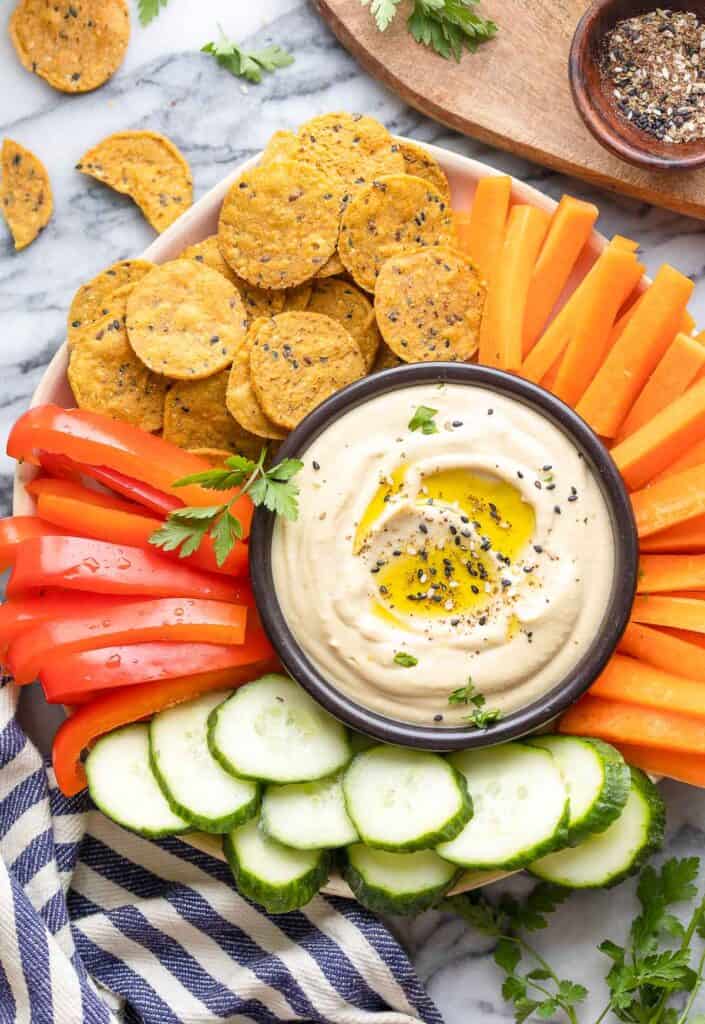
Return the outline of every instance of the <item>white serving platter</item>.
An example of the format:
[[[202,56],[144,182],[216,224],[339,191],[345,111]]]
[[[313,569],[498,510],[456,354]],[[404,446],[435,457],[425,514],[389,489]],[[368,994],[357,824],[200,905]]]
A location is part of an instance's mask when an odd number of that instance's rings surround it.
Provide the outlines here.
[[[160,264],[174,258],[185,248],[216,232],[220,206],[230,186],[242,172],[254,166],[260,158],[260,154],[236,166],[224,179],[201,198],[163,233],[139,257]],[[478,181],[483,177],[503,173],[491,166],[436,146],[423,145],[442,166],[450,182],[453,210],[469,210]],[[68,350],[64,341],[49,364],[31,400],[31,406],[49,403],[71,408],[75,403],[67,380]],[[607,243],[605,237],[594,230],[566,287],[557,309],[584,276]],[[37,472],[35,467],[24,464],[17,468],[14,481],[13,512],[17,515],[32,515],[35,510],[35,503],[24,487]],[[513,178],[511,204],[530,204],[552,213],[557,204],[550,197],[518,180]],[[505,872],[469,872],[463,876],[453,892],[465,891],[482,886],[506,876]],[[184,839],[202,850],[224,860],[218,838],[199,833]],[[323,892],[350,897],[352,892],[339,877],[333,876]],[[650,281],[644,276],[639,287],[642,291]]]

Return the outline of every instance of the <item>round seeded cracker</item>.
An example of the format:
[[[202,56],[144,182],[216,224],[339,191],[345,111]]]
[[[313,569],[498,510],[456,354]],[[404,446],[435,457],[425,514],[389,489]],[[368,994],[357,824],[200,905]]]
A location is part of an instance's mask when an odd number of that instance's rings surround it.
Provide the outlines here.
[[[342,262],[357,284],[373,293],[377,276],[384,262],[389,258],[431,246],[451,244],[453,239],[453,223],[451,210],[446,200],[426,182],[414,176],[401,174],[378,179],[357,194],[343,212],[338,249]]]
[[[87,92],[103,84],[120,66],[125,56],[130,34],[129,8],[126,0],[19,0],[10,19],[9,30],[11,40],[23,66],[41,77],[57,90],[69,93]]]
[[[324,175],[314,167],[296,161],[280,160],[244,172],[232,185],[224,200],[219,218],[218,235],[221,252],[235,272],[253,285],[276,290],[294,287],[312,278],[334,253],[339,227],[339,198]]]
[[[377,329],[373,307],[366,295],[354,285],[346,281],[332,278],[325,280],[315,281],[307,309],[311,312],[320,313],[331,317],[341,323],[359,345],[368,372],[374,362],[380,338]]]
[[[273,133],[262,153],[260,164],[263,165],[269,162],[285,159],[290,160],[301,159],[301,144],[297,135],[287,130],[278,130]]]
[[[1,159],[2,165],[2,179],[0,183],[0,199],[2,212],[10,228],[16,250],[24,249],[33,241],[50,220],[53,209],[53,195],[48,174],[42,162],[30,151],[7,137],[3,142]]]
[[[484,282],[470,261],[455,251],[444,247],[433,247],[422,251],[392,258],[383,265],[377,279],[375,294],[375,310],[378,323],[385,341],[391,350],[405,362],[441,360],[468,360],[477,349],[486,289]]]
[[[285,294],[252,286],[234,273],[223,257],[219,248],[217,235],[212,235],[202,241],[190,246],[180,254],[178,258],[192,259],[220,273],[233,283],[238,290],[242,299],[249,321],[261,316],[271,316],[283,310],[285,301]]]
[[[292,430],[313,409],[332,394],[365,375],[365,364],[358,345],[349,333],[336,320],[322,314],[307,312],[285,312],[271,319],[257,321],[251,332],[250,368],[253,388],[266,415],[282,427]]]
[[[71,303],[67,319],[67,328],[69,345],[73,345],[75,339],[82,331],[103,318],[124,316],[126,299],[135,284],[154,268],[154,264],[144,260],[136,259],[121,261],[112,265],[83,285],[77,290]]]
[[[265,414],[253,389],[250,368],[250,354],[252,334],[257,330],[260,323],[266,323],[268,318],[260,318],[252,324],[244,342],[237,351],[230,371],[226,395],[226,404],[229,412],[242,428],[262,438],[280,440],[286,436],[286,431],[272,422]]]
[[[216,449],[228,455],[235,453],[256,459],[262,447],[262,439],[243,429],[226,409],[226,393],[230,370],[226,369],[203,380],[175,382],[170,389],[165,400],[163,438],[185,449],[201,448]]]
[[[296,311],[302,311],[308,308],[312,293],[312,282],[306,282],[294,288],[290,289],[285,292],[285,299],[283,311],[289,312]]]
[[[207,377],[229,366],[245,336],[246,315],[238,290],[219,273],[194,261],[178,259],[156,267],[136,285],[127,300],[127,329],[130,343],[138,357],[153,371],[175,379],[192,380]]]
[[[337,250],[318,272],[315,278],[326,278],[343,274],[346,272]]]
[[[301,156],[297,158],[317,166],[331,182],[337,182],[344,201],[366,184],[380,176],[405,172],[404,160],[395,141],[386,128],[374,118],[358,114],[340,113],[330,113],[313,118],[300,127]]]
[[[150,371],[135,355],[128,340],[123,317],[118,318],[111,315],[91,324],[75,334],[69,358],[68,379],[78,407],[136,425],[147,431],[156,431],[162,427],[165,395],[168,382]]]
[[[422,146],[413,142],[399,140],[397,144],[404,159],[405,173],[421,178],[433,186],[434,190],[444,197],[445,201],[450,205],[451,199],[449,183],[444,171],[432,155]]]
[[[193,196],[191,172],[185,158],[171,141],[159,133],[148,131],[125,131],[110,135],[83,155],[75,169],[93,177],[121,193],[129,195],[140,208],[148,221],[158,232],[162,232],[191,205]]]

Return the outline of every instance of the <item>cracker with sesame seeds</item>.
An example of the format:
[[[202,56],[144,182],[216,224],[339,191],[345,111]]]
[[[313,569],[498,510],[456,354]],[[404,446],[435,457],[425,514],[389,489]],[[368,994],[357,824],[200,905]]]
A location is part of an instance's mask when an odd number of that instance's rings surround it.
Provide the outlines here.
[[[1,158],[2,168],[2,178],[0,182],[0,208],[12,234],[16,251],[24,249],[33,241],[50,220],[53,210],[53,198],[49,176],[42,162],[30,151],[13,140],[7,138],[3,141]]]
[[[225,457],[235,453],[256,459],[262,447],[262,439],[245,430],[230,414],[226,407],[226,393],[230,371],[226,368],[218,373],[204,379],[193,381],[179,381],[173,384],[166,396],[164,411],[163,438],[181,447],[189,449],[196,448],[216,449],[225,453]]]
[[[376,279],[384,262],[390,258],[432,246],[452,244],[454,230],[451,210],[445,198],[426,182],[417,177],[405,174],[399,174],[380,178],[356,194],[343,211],[338,249],[342,262],[357,284],[367,291],[374,292]]]
[[[148,221],[158,232],[162,232],[192,204],[193,188],[191,173],[187,162],[175,145],[163,135],[150,131],[125,131],[112,134],[87,151],[76,166],[77,170],[104,183],[118,192],[129,195],[139,207]]]
[[[240,293],[249,321],[261,316],[270,316],[282,311],[285,303],[285,293],[258,288],[238,277],[223,258],[219,248],[217,235],[212,235],[201,241],[190,246],[180,254],[179,258],[192,259],[219,272],[234,284]]]
[[[70,307],[67,319],[68,344],[72,346],[76,337],[80,337],[80,332],[106,317],[124,315],[127,296],[138,281],[154,268],[154,264],[144,260],[137,259],[122,261],[115,263],[83,285],[76,291]]]
[[[339,321],[348,331],[359,346],[368,371],[374,362],[380,338],[375,320],[373,307],[366,295],[354,285],[346,281],[332,278],[314,282],[311,298],[307,307],[309,311],[323,314]]]
[[[290,160],[302,159],[302,153],[300,140],[296,134],[287,130],[277,130],[270,138],[261,156],[260,164],[263,165],[269,162],[285,159]]]
[[[55,89],[68,93],[83,93],[97,88],[110,78],[123,62],[130,35],[130,18],[127,0],[19,0],[10,19],[9,34],[18,57],[25,68],[41,77]]]
[[[370,373],[375,373],[394,368],[402,365],[402,361],[389,347],[383,339],[380,342],[375,361]]]
[[[312,285],[309,281],[296,287],[286,291],[283,311],[288,312],[305,310],[308,306],[312,293]]]
[[[210,376],[229,366],[245,337],[246,313],[237,289],[219,273],[192,260],[178,259],[156,267],[136,284],[127,301],[127,330],[130,343],[138,357],[153,371],[174,379],[193,380]]]
[[[439,164],[431,154],[422,146],[414,142],[403,140],[398,140],[398,146],[404,159],[405,167],[405,173],[421,178],[431,184],[437,192],[443,196],[449,205],[451,200],[450,189],[447,177]]]
[[[339,227],[339,196],[324,175],[315,167],[295,161],[281,159],[245,172],[233,183],[224,200],[219,218],[218,239],[222,254],[235,273],[257,287],[277,290],[294,287],[312,278],[333,254],[337,242]]]
[[[110,315],[87,326],[75,335],[69,358],[68,379],[78,407],[136,425],[147,431],[159,430],[162,426],[165,395],[168,383],[165,379],[151,372],[135,354],[129,343],[125,326],[123,305],[123,316]]]
[[[395,140],[381,123],[372,117],[346,113],[331,113],[315,117],[301,127],[298,134],[301,145],[301,155],[297,158],[309,162],[320,168],[330,181],[337,182],[344,201],[366,184],[381,176],[405,172],[404,159]]]
[[[251,332],[250,367],[253,389],[267,417],[283,428],[292,429],[312,410],[335,392],[365,375],[365,365],[359,346],[350,333],[337,321],[323,314],[307,312],[281,313],[268,320],[257,321]]]
[[[266,323],[269,318],[260,318],[252,324],[244,342],[235,355],[228,382],[226,396],[226,403],[228,410],[235,420],[246,430],[264,439],[281,440],[286,436],[286,432],[270,420],[265,414],[253,389],[250,368],[250,353],[252,332],[257,330],[260,323]]]
[[[316,278],[326,278],[340,275],[345,273],[345,269],[336,250],[324,266],[316,273]]]
[[[394,257],[384,263],[377,279],[375,294],[375,308],[378,325],[386,343],[395,354],[406,362],[441,360],[468,360],[477,350],[486,289],[481,276],[471,262],[460,254],[446,247],[433,247],[414,253]]]

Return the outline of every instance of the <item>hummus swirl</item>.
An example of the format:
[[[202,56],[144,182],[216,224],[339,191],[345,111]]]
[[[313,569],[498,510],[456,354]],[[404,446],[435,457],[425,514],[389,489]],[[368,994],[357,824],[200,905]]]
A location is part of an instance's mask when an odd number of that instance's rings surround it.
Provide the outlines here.
[[[275,591],[288,624],[306,655],[329,681],[362,705],[398,720],[443,726],[461,724],[472,708],[449,702],[450,693],[470,683],[491,708],[505,714],[525,706],[558,685],[586,651],[601,627],[614,577],[614,542],[607,506],[591,470],[570,440],[550,421],[522,403],[474,385],[417,385],[380,396],[343,415],[315,439],[303,456],[299,519],[276,521],[272,550]],[[432,411],[427,432],[408,425],[421,405]]]

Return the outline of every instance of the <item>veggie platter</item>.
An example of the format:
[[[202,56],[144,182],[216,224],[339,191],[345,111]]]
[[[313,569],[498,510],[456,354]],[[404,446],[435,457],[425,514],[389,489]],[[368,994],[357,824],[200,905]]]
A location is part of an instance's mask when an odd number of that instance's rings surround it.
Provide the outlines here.
[[[95,297],[92,323],[69,326],[70,346],[62,346],[8,440],[8,454],[17,460],[13,517],[0,522],[1,565],[11,571],[0,622],[4,666],[20,686],[39,678],[47,700],[70,708],[54,739],[53,764],[58,786],[69,796],[88,786],[94,805],[118,823],[150,838],[188,832],[194,843],[223,850],[241,892],[276,913],[297,908],[321,890],[353,894],[372,910],[412,913],[520,867],[553,884],[578,888],[611,885],[638,870],[663,838],[665,809],[649,773],[705,786],[705,344],[687,310],[693,282],[667,265],[649,282],[632,240],[595,233],[596,207],[566,196],[557,204],[535,190],[457,154],[392,137],[365,117],[354,140],[369,143],[370,182],[361,177],[331,218],[327,207],[346,160],[335,148],[299,152],[308,134],[278,133],[263,157],[245,163],[165,230],[141,258],[143,276],[106,289],[104,274],[80,291],[81,301]],[[492,725],[500,716],[471,682],[448,695],[449,710],[466,710],[468,749],[447,755],[385,743],[345,728],[285,672],[260,619],[250,580],[250,525],[267,510],[284,522],[297,519],[302,460],[256,453],[242,445],[179,445],[134,421],[145,410],[124,387],[125,416],[90,406],[76,369],[89,331],[126,330],[134,353],[153,373],[175,392],[190,341],[202,381],[227,369],[230,389],[246,335],[260,432],[249,427],[257,446],[282,439],[322,401],[359,377],[408,362],[437,360],[435,348],[405,350],[381,288],[387,262],[409,259],[428,247],[459,263],[448,303],[463,292],[463,308],[448,324],[463,324],[441,355],[484,364],[538,384],[577,412],[609,448],[630,495],[640,546],[638,592],[618,650],[589,690],[547,731],[493,746]],[[289,331],[301,349],[327,339],[320,375],[308,380],[305,394],[261,369],[261,353]],[[235,323],[241,300],[229,291],[232,322],[215,308],[229,267],[263,303],[287,287],[286,307]],[[369,317],[358,323],[350,313],[317,312],[309,285],[321,267]],[[190,301],[225,322],[236,336],[214,335],[203,348],[184,311]],[[183,318],[157,344],[138,300]],[[423,439],[437,432],[434,409],[423,405],[408,424]],[[258,192],[271,217],[271,238],[258,236],[257,200],[243,206],[245,191]],[[374,230],[355,235],[355,209],[375,202]],[[188,260],[206,265],[204,290],[188,295]],[[312,199],[316,228],[285,207]],[[206,253],[216,231],[224,270],[219,277]],[[414,671],[417,658],[396,654],[399,672]],[[270,245],[275,255],[247,263]]]

